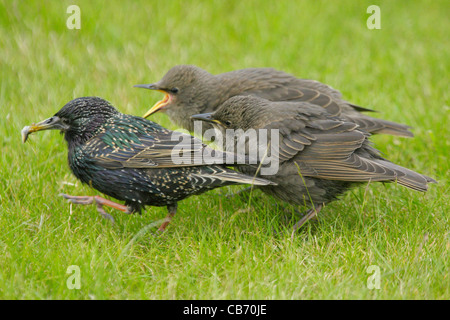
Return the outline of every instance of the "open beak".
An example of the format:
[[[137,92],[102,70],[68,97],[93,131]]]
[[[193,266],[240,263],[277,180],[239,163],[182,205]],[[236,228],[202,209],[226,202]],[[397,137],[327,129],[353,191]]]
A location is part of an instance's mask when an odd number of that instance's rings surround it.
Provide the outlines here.
[[[164,98],[160,101],[155,104],[142,118],[146,118],[152,114],[162,110],[164,107],[171,103],[172,99],[171,95],[167,92],[159,87],[158,85],[154,84],[144,84],[140,85],[134,85],[134,87],[142,88],[159,91],[165,94]]]
[[[27,139],[29,134],[35,132],[45,130],[57,129],[60,130],[66,130],[68,129],[68,125],[64,124],[59,117],[55,116],[54,116],[35,124],[30,125],[32,126],[26,126],[22,129],[21,133],[22,137],[22,142],[25,143]]]
[[[204,113],[202,114],[197,114],[190,117],[193,120],[200,120],[206,122],[215,123],[221,125],[221,122],[213,118],[213,113]]]

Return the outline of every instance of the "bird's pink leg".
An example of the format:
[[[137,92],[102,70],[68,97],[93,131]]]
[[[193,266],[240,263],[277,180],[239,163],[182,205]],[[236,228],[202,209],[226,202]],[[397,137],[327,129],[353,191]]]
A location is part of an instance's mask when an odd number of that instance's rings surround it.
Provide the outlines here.
[[[177,210],[177,206],[176,204],[167,207],[168,211],[168,214],[165,219],[165,222],[162,223],[158,230],[160,233],[164,232],[166,228],[169,224],[174,216]]]
[[[323,207],[323,204],[319,204],[308,210],[304,217],[303,217],[294,225],[293,229],[293,233],[303,226],[308,220],[313,219],[317,217],[317,215]]]
[[[114,222],[113,217],[106,212],[103,208],[103,206],[108,206],[119,210],[130,215],[131,211],[129,207],[104,198],[99,196],[72,196],[64,194],[59,194],[69,201],[75,204],[87,205],[92,204],[95,202],[97,210],[103,217],[110,220]]]

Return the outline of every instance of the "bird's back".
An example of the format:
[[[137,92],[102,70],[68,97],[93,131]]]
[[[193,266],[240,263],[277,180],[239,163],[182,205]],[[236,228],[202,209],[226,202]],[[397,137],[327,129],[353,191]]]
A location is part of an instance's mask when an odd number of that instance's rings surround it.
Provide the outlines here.
[[[360,113],[364,111],[374,111],[350,103],[342,99],[341,93],[337,90],[323,83],[313,80],[298,78],[288,73],[270,68],[248,68],[224,73],[216,76],[218,80],[217,84],[220,88],[217,95],[217,103],[206,112],[213,112],[227,99],[233,96],[240,95],[254,95],[272,101],[307,102],[324,108],[330,115],[342,117],[349,121],[356,123],[363,129],[371,133],[381,133],[411,137],[413,135],[409,130],[409,126],[373,117]]]

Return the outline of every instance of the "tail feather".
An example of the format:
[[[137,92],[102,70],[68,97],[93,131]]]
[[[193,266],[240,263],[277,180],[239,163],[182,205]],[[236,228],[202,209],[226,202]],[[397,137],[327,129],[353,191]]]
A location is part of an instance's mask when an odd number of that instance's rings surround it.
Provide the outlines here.
[[[431,178],[395,164],[388,161],[381,160],[377,160],[377,164],[378,163],[386,167],[395,171],[397,175],[397,182],[402,185],[411,189],[424,192],[428,190],[427,183],[438,183],[433,179]]]
[[[414,134],[408,129],[412,128],[409,126],[397,123],[384,120],[381,122],[384,126],[385,127],[378,130],[372,132],[374,133],[381,134],[386,134],[399,136],[406,137],[414,137]]]

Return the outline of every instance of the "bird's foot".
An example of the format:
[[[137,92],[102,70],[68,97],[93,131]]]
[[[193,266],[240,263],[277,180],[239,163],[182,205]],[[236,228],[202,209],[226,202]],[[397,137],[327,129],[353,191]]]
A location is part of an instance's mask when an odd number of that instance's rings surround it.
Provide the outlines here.
[[[165,220],[160,226],[157,231],[158,234],[162,234],[171,221],[173,216],[170,216],[170,214],[163,220]]]
[[[160,234],[164,232],[166,228],[172,220],[177,210],[177,206],[176,204],[174,205],[170,205],[167,207],[168,211],[168,214],[164,220],[165,220],[160,226],[157,231]]]
[[[323,204],[320,204],[315,206],[306,212],[306,214],[294,225],[293,230],[291,236],[292,239],[293,237],[295,232],[299,229],[309,220],[317,220],[317,215],[323,207]]]
[[[75,204],[87,205],[92,204],[95,202],[97,210],[103,218],[110,220],[114,223],[114,218],[103,209],[103,206],[108,206],[119,210],[123,212],[128,214],[132,213],[129,207],[125,205],[119,204],[113,201],[103,198],[99,196],[73,196],[60,193],[62,194],[58,194],[63,197],[69,201]]]

